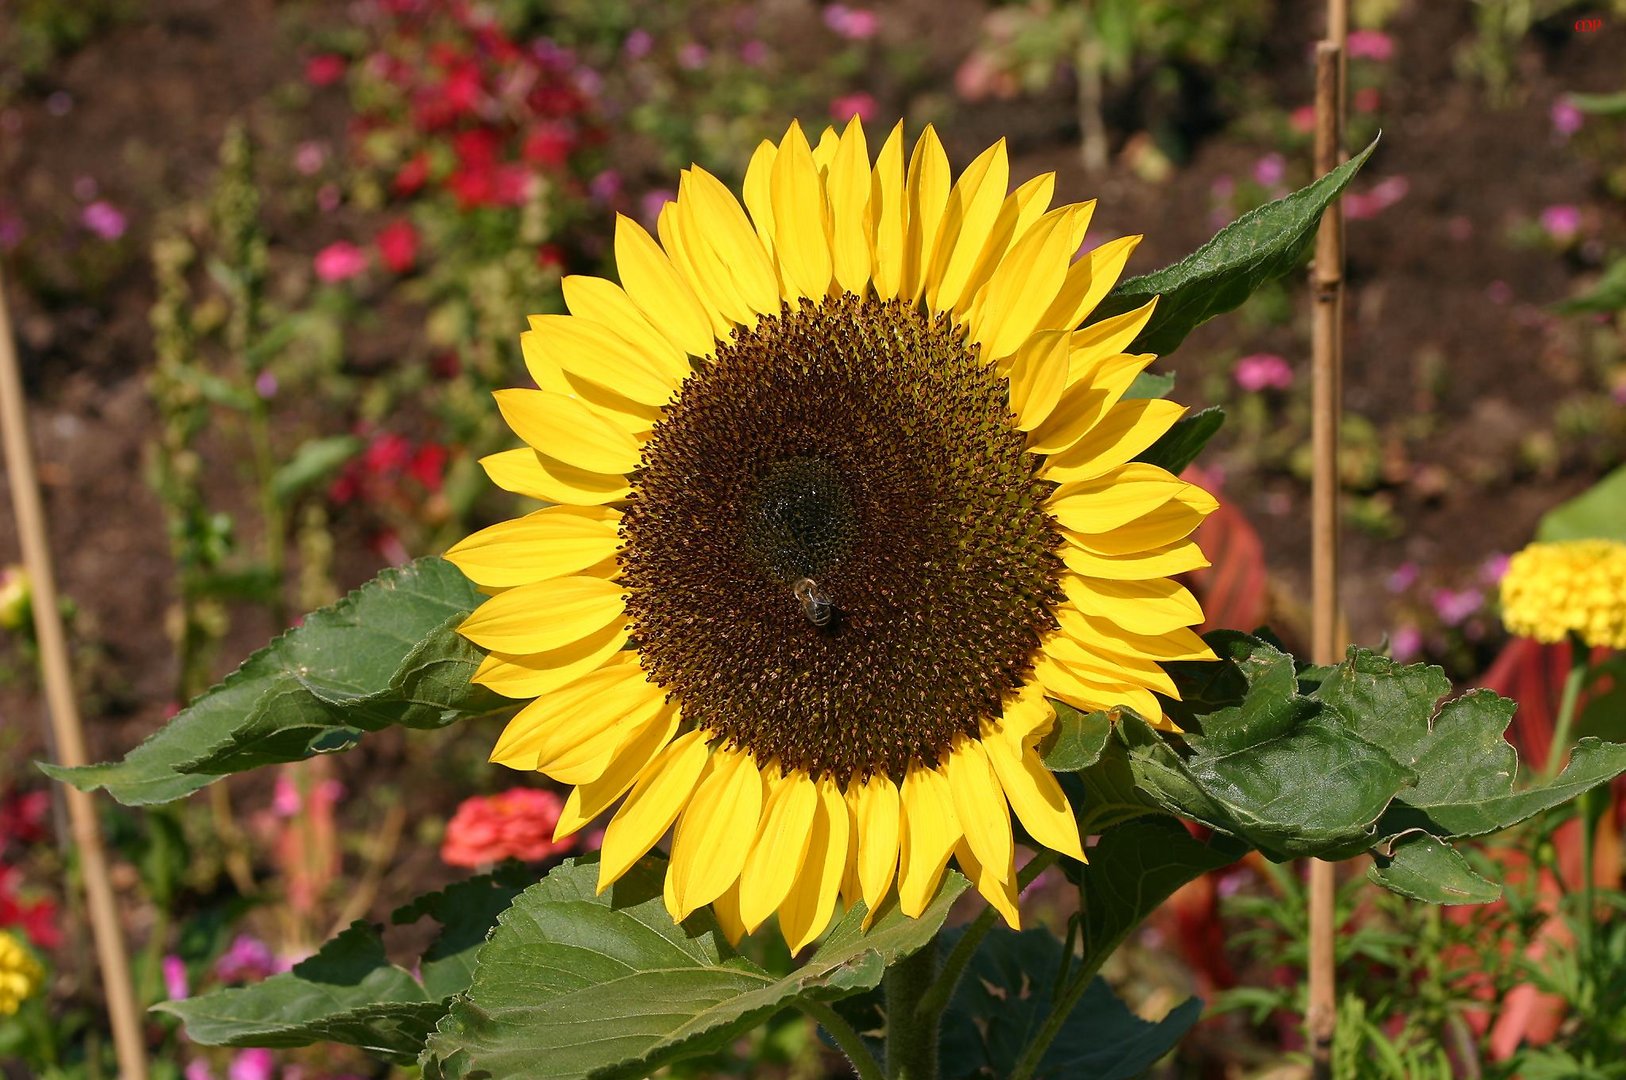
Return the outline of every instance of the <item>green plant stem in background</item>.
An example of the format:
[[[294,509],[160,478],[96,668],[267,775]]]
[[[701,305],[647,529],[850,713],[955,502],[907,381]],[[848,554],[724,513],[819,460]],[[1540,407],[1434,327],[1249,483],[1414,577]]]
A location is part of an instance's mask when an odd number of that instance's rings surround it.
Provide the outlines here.
[[[937,1080],[939,1073],[938,1048],[941,1012],[923,1016],[920,1007],[937,974],[937,949],[935,940],[886,970],[883,982],[886,1018],[886,1074],[893,1080]]]
[[[885,1080],[885,1073],[869,1051],[859,1033],[830,1006],[822,1002],[804,1001],[799,1006],[804,1013],[816,1021],[832,1038],[852,1066],[859,1080]]]
[[[1570,639],[1571,659],[1570,669],[1564,684],[1559,710],[1549,751],[1541,776],[1543,782],[1549,782],[1558,772],[1564,753],[1569,747],[1580,691],[1586,680],[1591,650],[1573,634]]]

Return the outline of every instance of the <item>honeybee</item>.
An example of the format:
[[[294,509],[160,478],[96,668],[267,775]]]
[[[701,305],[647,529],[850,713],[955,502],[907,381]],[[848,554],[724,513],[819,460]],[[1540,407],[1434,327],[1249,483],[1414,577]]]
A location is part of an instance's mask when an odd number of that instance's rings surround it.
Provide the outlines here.
[[[829,623],[834,613],[834,607],[812,579],[803,577],[792,584],[793,594],[801,605],[804,615],[813,625],[822,627]]]

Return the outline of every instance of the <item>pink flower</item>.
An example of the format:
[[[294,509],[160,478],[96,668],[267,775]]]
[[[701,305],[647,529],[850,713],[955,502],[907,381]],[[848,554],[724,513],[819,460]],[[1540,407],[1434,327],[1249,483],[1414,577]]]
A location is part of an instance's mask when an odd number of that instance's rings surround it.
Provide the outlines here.
[[[270,1050],[262,1048],[253,1048],[240,1051],[234,1057],[228,1069],[228,1080],[272,1080],[275,1075],[275,1061]]]
[[[865,92],[860,91],[837,97],[830,102],[830,113],[836,120],[846,120],[856,116],[862,121],[867,122],[873,118],[876,112],[877,104],[873,96]]]
[[[1300,134],[1308,134],[1314,132],[1316,115],[1314,105],[1305,105],[1294,109],[1290,116],[1289,122],[1291,129]]]
[[[1376,112],[1381,104],[1381,93],[1376,87],[1365,87],[1357,90],[1353,96],[1353,105],[1358,112],[1367,113]]]
[[[311,57],[306,61],[305,74],[306,82],[315,87],[325,87],[337,82],[345,73],[347,62],[343,56],[335,53],[321,53]]]
[[[690,41],[682,45],[677,51],[677,61],[680,67],[690,71],[698,70],[704,67],[709,58],[709,50],[701,43]]]
[[[620,195],[623,183],[621,175],[615,169],[605,169],[594,176],[588,183],[589,194],[597,201],[607,203],[612,202]]]
[[[1491,282],[1486,289],[1487,298],[1493,303],[1501,306],[1510,303],[1515,295],[1511,286],[1504,280],[1499,279]]]
[[[879,28],[879,17],[873,10],[862,8],[850,8],[843,4],[833,4],[826,7],[823,14],[825,24],[838,35],[852,41],[867,40],[875,35]]]
[[[1487,585],[1498,585],[1506,572],[1510,561],[1510,556],[1505,553],[1497,553],[1487,557],[1480,565],[1479,574],[1481,581]]]
[[[768,63],[770,56],[770,52],[766,43],[759,39],[752,39],[745,42],[740,46],[739,55],[742,62],[751,67],[761,67]]]
[[[553,835],[563,803],[556,793],[541,789],[517,787],[495,795],[474,797],[464,801],[448,823],[441,853],[442,860],[452,866],[475,867],[490,864],[512,857],[528,861],[538,861],[570,849],[572,842],[568,839],[555,843]]]
[[[124,234],[127,228],[127,218],[121,211],[105,200],[98,200],[87,205],[81,213],[81,224],[88,230],[103,240],[116,240]]]
[[[262,399],[267,400],[274,398],[279,388],[279,384],[276,375],[270,371],[261,371],[255,380],[255,391]]]
[[[1409,663],[1421,654],[1423,646],[1423,638],[1420,630],[1414,625],[1406,624],[1397,628],[1391,637],[1390,646],[1391,655],[1398,663]]]
[[[415,267],[418,256],[420,237],[415,227],[409,220],[399,219],[390,223],[381,229],[375,240],[380,259],[395,274],[406,274]]]
[[[1395,568],[1389,575],[1386,581],[1386,587],[1389,592],[1397,594],[1405,592],[1413,586],[1419,578],[1421,571],[1417,563],[1407,560]]]
[[[1552,104],[1550,111],[1550,122],[1555,135],[1561,141],[1566,140],[1584,126],[1585,114],[1568,97],[1561,97]]]
[[[635,28],[627,36],[623,44],[623,50],[626,56],[635,59],[639,59],[648,55],[652,50],[654,42],[652,36],[647,30],[640,28]]]
[[[237,934],[227,949],[216,962],[215,975],[224,983],[257,982],[284,969],[266,943],[249,934]]]
[[[201,1059],[194,1059],[186,1065],[183,1075],[185,1080],[214,1080],[212,1072],[207,1062]]]
[[[1392,58],[1394,51],[1393,39],[1381,31],[1371,30],[1357,30],[1349,34],[1347,40],[1347,51],[1350,58],[1369,59],[1379,62],[1386,62]]]
[[[313,264],[315,272],[323,282],[336,283],[358,276],[368,268],[368,258],[364,251],[354,244],[347,241],[337,241],[322,249],[315,257]]]
[[[662,209],[668,202],[675,201],[676,193],[666,189],[658,189],[644,193],[639,202],[641,219],[648,226],[653,227],[657,222]]]
[[[1273,152],[1265,155],[1256,162],[1253,171],[1253,179],[1263,187],[1272,188],[1280,184],[1285,177],[1286,167],[1285,160],[1281,154]]]
[[[1573,241],[1579,234],[1581,226],[1581,214],[1579,208],[1570,204],[1558,204],[1546,207],[1540,214],[1540,224],[1543,230],[1552,240],[1562,243]]]
[[[323,144],[315,140],[308,140],[300,143],[296,149],[294,157],[295,168],[301,175],[310,176],[320,171],[326,160],[327,153]]]
[[[188,975],[185,963],[178,955],[168,954],[162,958],[161,968],[167,996],[171,1000],[180,1000],[189,997],[189,988]]]
[[[1292,385],[1294,378],[1290,365],[1280,356],[1273,354],[1254,354],[1238,360],[1233,371],[1233,377],[1237,385],[1246,392],[1253,393],[1268,389],[1285,390]]]
[[[1483,594],[1477,589],[1452,590],[1448,589],[1437,589],[1431,598],[1432,606],[1441,621],[1450,626],[1458,626],[1478,612],[1484,602]]]
[[[1391,176],[1379,181],[1367,193],[1346,195],[1344,202],[1345,216],[1352,220],[1369,219],[1403,199],[1409,191],[1409,180],[1403,176]]]

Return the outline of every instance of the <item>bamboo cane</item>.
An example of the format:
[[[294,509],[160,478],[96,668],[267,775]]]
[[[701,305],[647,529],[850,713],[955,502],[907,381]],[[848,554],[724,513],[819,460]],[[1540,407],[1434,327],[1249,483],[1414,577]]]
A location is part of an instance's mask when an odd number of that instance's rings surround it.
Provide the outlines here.
[[[4,281],[0,275],[0,420],[9,484],[24,562],[32,590],[32,605],[53,742],[61,764],[74,767],[86,763],[82,725],[73,692],[69,659],[56,591],[45,520],[32,457],[24,397],[5,296]],[[66,799],[71,832],[76,848],[99,962],[121,1080],[146,1080],[146,1054],[140,1018],[95,808],[88,793],[67,786]]]
[[[1343,296],[1342,214],[1340,200],[1334,200],[1320,222],[1311,274],[1313,313],[1312,338],[1313,425],[1312,538],[1313,619],[1312,626],[1312,658],[1317,665],[1338,663],[1342,648],[1338,594],[1339,477],[1338,465],[1338,427],[1341,408]],[[1315,1077],[1331,1077],[1331,1048],[1336,1028],[1337,1002],[1335,978],[1336,884],[1333,864],[1312,859],[1309,869],[1309,930],[1307,1035]],[[1328,0],[1328,37],[1316,47],[1315,171],[1323,176],[1339,163],[1343,139],[1343,56],[1347,35],[1347,0]]]

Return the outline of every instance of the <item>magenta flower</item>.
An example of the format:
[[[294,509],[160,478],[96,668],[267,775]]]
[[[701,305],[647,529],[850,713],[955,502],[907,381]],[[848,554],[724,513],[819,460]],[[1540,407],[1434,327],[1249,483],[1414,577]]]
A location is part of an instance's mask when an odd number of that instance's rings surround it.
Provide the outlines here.
[[[1370,219],[1401,200],[1409,193],[1409,180],[1404,176],[1384,177],[1366,193],[1346,195],[1344,207],[1346,217],[1352,220]]]
[[[224,983],[252,982],[261,980],[282,969],[269,946],[255,936],[239,933],[216,962],[215,975]]]
[[[1246,392],[1253,393],[1265,390],[1286,390],[1292,385],[1294,378],[1290,365],[1280,356],[1273,354],[1254,354],[1238,360],[1233,370],[1233,377],[1238,387]]]
[[[855,116],[864,122],[869,122],[875,115],[877,104],[873,96],[865,92],[860,91],[839,96],[830,102],[830,113],[836,120],[848,120]]]
[[[1268,188],[1272,188],[1282,183],[1286,172],[1285,158],[1280,153],[1272,152],[1261,157],[1254,165],[1253,178],[1259,184]]]
[[[1549,238],[1560,243],[1572,242],[1579,234],[1581,227],[1581,213],[1578,207],[1571,204],[1558,204],[1546,207],[1540,214],[1540,225]]]
[[[123,212],[104,200],[98,200],[87,205],[81,213],[81,224],[88,230],[101,239],[111,241],[116,240],[124,234],[128,224],[127,219]]]
[[[321,142],[314,140],[308,140],[300,143],[296,149],[293,160],[296,169],[301,175],[310,176],[320,171],[326,161],[327,151]]]
[[[313,263],[315,272],[323,282],[336,283],[358,276],[368,268],[368,258],[365,252],[356,245],[347,241],[337,241],[324,248],[316,255]]]
[[[1349,34],[1347,40],[1347,53],[1352,58],[1369,59],[1379,62],[1386,62],[1392,58],[1394,51],[1394,40],[1383,32],[1374,30],[1357,30]]]
[[[1393,659],[1401,663],[1409,663],[1421,654],[1423,646],[1423,638],[1420,630],[1414,625],[1406,624],[1397,628],[1391,637],[1390,648]]]
[[[706,46],[697,42],[690,41],[681,46],[677,53],[677,60],[680,67],[692,71],[702,69],[708,61],[710,53]]]
[[[866,40],[874,36],[879,30],[879,17],[873,10],[862,8],[852,8],[842,4],[831,4],[824,9],[823,17],[826,25],[841,37],[855,41]]]
[[[228,1080],[273,1080],[276,1073],[275,1061],[270,1050],[262,1048],[244,1049],[235,1055],[228,1069]]]
[[[1554,133],[1561,141],[1566,140],[1584,126],[1585,114],[1568,97],[1561,97],[1552,104],[1550,111],[1550,121]]]
[[[646,30],[642,28],[635,28],[627,36],[623,44],[623,51],[629,58],[640,59],[648,55],[652,51],[654,43],[652,35]]]
[[[658,220],[660,212],[666,203],[675,201],[676,193],[668,189],[658,189],[644,193],[639,202],[641,218],[646,225],[653,227]]]
[[[178,955],[168,954],[162,958],[161,965],[162,974],[167,996],[171,1000],[180,1000],[189,997],[189,986],[188,975],[185,963]]]
[[[1487,585],[1498,585],[1506,572],[1510,561],[1510,556],[1505,553],[1496,553],[1486,558],[1480,565],[1479,574],[1481,581]]]
[[[1458,626],[1477,613],[1483,604],[1484,596],[1479,590],[1470,588],[1461,590],[1443,589],[1436,590],[1431,598],[1431,602],[1436,614],[1447,626]]]
[[[766,43],[759,39],[752,39],[745,42],[740,46],[739,55],[742,62],[751,67],[762,67],[770,61],[770,52]]]
[[[1418,564],[1412,561],[1406,561],[1397,566],[1388,576],[1386,580],[1386,586],[1389,592],[1396,594],[1403,593],[1412,587],[1419,580],[1421,570]]]

